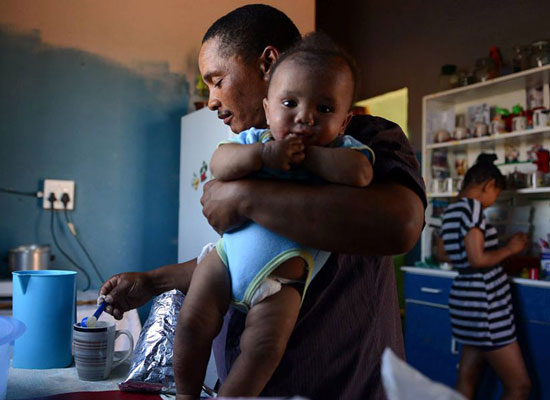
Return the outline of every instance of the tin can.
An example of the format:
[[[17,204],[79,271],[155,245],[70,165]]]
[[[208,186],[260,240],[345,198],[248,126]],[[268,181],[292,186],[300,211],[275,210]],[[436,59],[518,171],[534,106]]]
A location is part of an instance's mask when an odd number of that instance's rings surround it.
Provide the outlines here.
[[[539,269],[537,268],[531,267],[529,270],[529,279],[536,280],[540,279],[539,278]]]

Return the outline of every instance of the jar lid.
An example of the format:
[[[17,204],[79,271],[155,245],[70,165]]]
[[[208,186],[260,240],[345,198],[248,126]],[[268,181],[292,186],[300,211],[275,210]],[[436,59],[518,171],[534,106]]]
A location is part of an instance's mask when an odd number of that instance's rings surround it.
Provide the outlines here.
[[[532,47],[538,47],[538,48],[550,45],[548,40],[541,40],[532,43]]]
[[[455,73],[457,69],[456,65],[448,64],[441,66],[441,73],[445,75],[450,75]]]

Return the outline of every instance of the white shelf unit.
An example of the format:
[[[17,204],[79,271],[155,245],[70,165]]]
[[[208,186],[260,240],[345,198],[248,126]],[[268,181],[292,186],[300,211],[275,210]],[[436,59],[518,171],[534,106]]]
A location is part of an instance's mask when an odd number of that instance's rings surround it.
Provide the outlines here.
[[[542,86],[542,98],[544,107],[550,108],[550,64],[487,81],[424,96],[422,108],[422,171],[430,204],[427,210],[427,223],[422,236],[421,256],[422,260],[431,255],[431,241],[433,226],[437,224],[437,218],[432,218],[433,201],[454,198],[458,192],[432,193],[432,156],[434,151],[447,151],[447,161],[452,178],[457,178],[455,167],[455,155],[460,154],[467,159],[468,166],[472,166],[481,151],[497,153],[499,166],[505,175],[521,164],[504,164],[505,147],[512,145],[520,150],[520,161],[526,161],[526,151],[534,144],[542,144],[545,148],[550,149],[550,127],[523,130],[494,135],[437,143],[433,140],[438,129],[446,129],[452,133],[456,115],[461,114],[467,115],[467,111],[470,106],[486,103],[491,109],[491,117],[495,106],[511,109],[514,105],[519,104],[526,110],[528,88]],[[506,193],[510,197],[520,197],[526,195],[545,198],[550,194],[550,187],[520,189]],[[536,165],[523,162],[520,168],[536,170]]]

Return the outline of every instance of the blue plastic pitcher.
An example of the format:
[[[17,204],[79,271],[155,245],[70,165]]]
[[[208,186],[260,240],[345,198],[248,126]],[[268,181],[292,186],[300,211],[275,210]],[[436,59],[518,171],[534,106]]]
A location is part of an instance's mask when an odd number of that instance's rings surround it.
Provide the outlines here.
[[[73,324],[75,323],[76,301],[76,272],[59,270],[40,270],[38,271],[21,271],[13,272],[13,316],[24,323],[26,327],[25,333],[15,342],[12,367],[16,368],[33,369],[61,368],[69,366],[72,361],[72,354],[71,349]]]

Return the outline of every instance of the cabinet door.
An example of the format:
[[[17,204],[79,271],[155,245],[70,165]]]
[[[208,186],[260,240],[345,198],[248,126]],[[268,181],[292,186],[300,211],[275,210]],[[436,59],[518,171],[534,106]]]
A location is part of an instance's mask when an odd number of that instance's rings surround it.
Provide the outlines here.
[[[443,306],[407,299],[406,304],[405,333],[405,345],[407,362],[429,378],[435,381],[443,383],[451,387],[455,386],[457,374],[457,367],[459,359],[458,350],[452,338],[450,320],[448,308]]]
[[[535,399],[550,399],[550,382],[548,370],[550,363],[550,323],[538,321],[518,321],[518,336],[528,371],[532,384],[532,392],[530,398]]]

